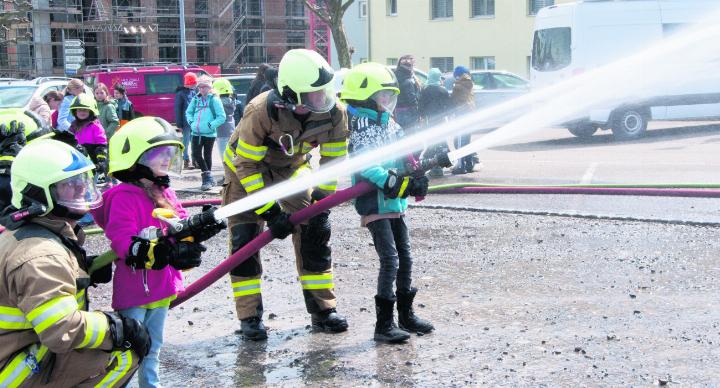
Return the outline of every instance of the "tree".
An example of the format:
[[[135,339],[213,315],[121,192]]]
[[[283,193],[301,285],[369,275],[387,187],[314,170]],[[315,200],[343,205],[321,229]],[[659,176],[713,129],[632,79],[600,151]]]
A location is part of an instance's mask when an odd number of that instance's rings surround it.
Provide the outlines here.
[[[341,67],[350,68],[352,64],[351,59],[351,50],[348,43],[343,23],[343,16],[347,9],[353,4],[355,0],[303,0],[307,8],[328,25],[331,31],[337,52],[338,59]]]

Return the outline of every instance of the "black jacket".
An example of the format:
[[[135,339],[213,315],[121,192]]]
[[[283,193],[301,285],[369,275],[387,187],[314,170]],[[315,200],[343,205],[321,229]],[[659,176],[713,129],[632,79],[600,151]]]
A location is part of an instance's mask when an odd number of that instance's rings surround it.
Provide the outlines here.
[[[432,122],[441,118],[450,110],[450,96],[447,90],[443,87],[439,85],[427,85],[420,93],[418,108],[420,116]]]

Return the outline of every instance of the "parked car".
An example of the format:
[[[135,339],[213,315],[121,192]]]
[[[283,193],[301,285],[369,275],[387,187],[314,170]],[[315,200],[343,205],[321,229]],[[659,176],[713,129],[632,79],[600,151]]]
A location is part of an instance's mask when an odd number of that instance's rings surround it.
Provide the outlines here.
[[[473,91],[477,108],[484,108],[512,99],[529,92],[529,80],[510,72],[494,70],[472,70],[470,74],[474,84]],[[451,93],[454,83],[453,73],[446,73],[442,75],[445,79],[444,85]]]
[[[5,108],[17,108],[28,109],[31,99],[34,97],[42,98],[45,94],[52,90],[63,92],[71,78],[59,77],[40,77],[32,80],[24,80],[12,79],[0,81],[0,109]],[[92,93],[92,90],[86,86],[86,92]]]
[[[548,86],[637,53],[662,41],[682,29],[698,25],[716,10],[718,5],[717,0],[647,0],[643,1],[587,1],[547,7],[540,10],[535,19],[530,73],[533,88]],[[626,101],[621,104],[596,107],[577,120],[564,124],[572,134],[579,137],[590,137],[599,129],[611,129],[616,139],[634,139],[643,136],[650,120],[688,120],[720,118],[720,72],[708,71],[694,82],[666,82],[659,84],[654,95],[639,96],[635,101]],[[682,58],[668,58],[669,61],[676,60],[691,68],[698,65],[717,68],[717,56],[707,58],[707,63],[688,62]],[[678,64],[678,71],[682,73],[683,67]]]
[[[172,64],[154,64],[120,64],[89,66],[84,70],[84,79],[86,84],[92,87],[99,82],[105,83],[112,92],[113,84],[120,83],[126,88],[126,92],[133,104],[136,114],[160,117],[174,124],[175,117],[174,108],[174,99],[177,88],[183,85],[184,73],[193,72],[199,75],[208,74],[205,70],[197,66],[188,66]]]

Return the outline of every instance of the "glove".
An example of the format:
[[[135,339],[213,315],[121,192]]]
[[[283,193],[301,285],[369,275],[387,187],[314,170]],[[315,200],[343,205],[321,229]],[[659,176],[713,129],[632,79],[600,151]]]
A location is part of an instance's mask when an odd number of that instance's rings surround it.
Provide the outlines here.
[[[223,230],[227,228],[227,224],[225,220],[217,221],[214,214],[217,209],[218,208],[210,205],[204,205],[201,213],[189,217],[181,221],[183,227],[180,232],[173,233],[174,236],[180,236],[176,238],[183,238],[191,235],[194,239],[194,242],[199,243],[203,242],[211,238]]]
[[[151,269],[157,270],[165,268],[169,264],[174,268],[180,270],[184,270],[197,267],[201,264],[201,255],[206,249],[203,245],[194,242],[180,241],[173,243],[169,238],[163,238],[154,240],[150,240],[137,236],[133,236],[129,252],[125,260],[126,264],[134,268]]]
[[[6,123],[0,124],[0,151],[8,149],[11,147],[16,149],[15,153],[20,151],[18,150],[26,144],[26,140],[24,131],[26,126],[22,122],[18,123],[15,119],[10,122],[6,125]]]
[[[328,196],[328,195],[325,191],[318,189],[314,189],[311,194],[311,201],[312,203],[320,201]]]
[[[284,212],[275,201],[271,208],[259,215],[267,222],[273,238],[280,239],[284,239],[294,231],[294,226],[289,219],[290,215]]]
[[[427,195],[429,182],[428,178],[424,175],[418,177],[410,177],[410,180],[406,190],[408,196],[419,197],[424,197]]]
[[[132,241],[125,259],[125,263],[129,266],[135,269],[152,269],[157,270],[162,269],[167,266],[169,262],[168,253],[170,248],[166,246],[163,247],[161,242],[157,239],[150,240],[139,236],[131,236]]]
[[[98,268],[93,271],[89,271],[90,278],[91,284],[95,285],[98,284],[104,284],[109,283],[112,279],[112,266],[110,262],[108,264]],[[97,255],[87,256],[86,262],[88,263],[88,268],[91,268],[92,263],[99,257]]]
[[[103,312],[107,316],[113,343],[113,350],[133,350],[137,355],[140,363],[149,352],[151,347],[151,340],[146,327],[136,319],[125,317],[115,312]]]
[[[174,268],[178,270],[186,270],[200,266],[202,261],[201,258],[202,253],[206,251],[206,247],[201,244],[194,242],[180,241],[169,246],[168,259],[169,264]]]

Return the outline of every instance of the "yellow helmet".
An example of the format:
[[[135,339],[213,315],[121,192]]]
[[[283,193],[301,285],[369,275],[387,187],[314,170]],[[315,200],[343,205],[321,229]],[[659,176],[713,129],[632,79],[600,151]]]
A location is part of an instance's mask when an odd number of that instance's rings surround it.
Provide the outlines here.
[[[154,167],[145,162],[144,158],[152,155],[146,151],[169,145],[167,151],[173,155],[168,155],[170,163],[164,165],[163,171],[152,171],[157,175],[167,175],[162,172],[180,174],[182,167],[182,156],[183,144],[174,127],[162,118],[146,116],[131,120],[126,124],[110,139],[108,148],[109,158],[109,175],[115,175],[119,172],[132,169],[137,164],[144,164],[152,170]]]
[[[282,58],[279,65],[277,85],[281,97],[290,104],[303,106],[313,112],[321,113],[330,111],[335,105],[335,95],[333,82],[334,71],[323,57],[315,51],[304,49],[294,49],[287,52]]]
[[[218,95],[229,94],[233,94],[234,92],[233,87],[229,80],[222,78],[218,78],[213,81],[212,88],[216,91]]]
[[[99,112],[97,102],[94,97],[90,95],[85,93],[81,93],[76,97],[72,100],[69,110],[71,111],[79,109],[85,109],[91,111],[96,117],[99,116]]]
[[[343,81],[343,86],[339,97],[343,100],[356,100],[360,101],[369,99],[376,92],[382,90],[388,90],[393,91],[396,95],[400,93],[398,82],[394,72],[387,67],[378,63],[369,62],[357,65],[348,71]]]

